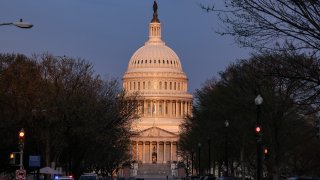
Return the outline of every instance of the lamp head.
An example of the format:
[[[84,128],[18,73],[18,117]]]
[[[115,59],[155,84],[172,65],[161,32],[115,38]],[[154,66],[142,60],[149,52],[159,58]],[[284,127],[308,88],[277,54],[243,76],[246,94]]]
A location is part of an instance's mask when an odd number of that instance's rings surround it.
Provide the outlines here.
[[[255,99],[255,104],[257,105],[261,105],[263,103],[263,99],[259,93]]]
[[[225,122],[225,127],[228,127],[229,125],[229,121],[227,119]]]
[[[21,18],[20,21],[16,22],[13,22],[12,24],[20,28],[26,28],[26,29],[34,27],[32,26],[34,25],[28,22],[23,22]]]

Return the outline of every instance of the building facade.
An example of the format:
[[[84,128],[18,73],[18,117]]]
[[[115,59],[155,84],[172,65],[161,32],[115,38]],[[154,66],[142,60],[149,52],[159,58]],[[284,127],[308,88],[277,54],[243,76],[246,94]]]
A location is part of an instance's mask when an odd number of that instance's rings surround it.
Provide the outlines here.
[[[175,52],[165,44],[161,37],[161,24],[158,18],[157,7],[156,2],[153,7],[154,12],[153,17],[149,25],[149,38],[145,44],[134,53],[129,61],[127,70],[123,77],[123,87],[128,95],[138,92],[139,96],[138,98],[139,104],[138,110],[139,120],[135,121],[132,126],[133,130],[138,131],[139,136],[132,138],[132,158],[138,162],[143,163],[169,163],[174,161],[178,161],[178,157],[177,152],[178,148],[177,141],[178,143],[180,125],[184,120],[187,115],[191,115],[192,101],[192,95],[187,92],[188,86],[188,80],[186,74],[183,72],[181,63],[179,58]]]

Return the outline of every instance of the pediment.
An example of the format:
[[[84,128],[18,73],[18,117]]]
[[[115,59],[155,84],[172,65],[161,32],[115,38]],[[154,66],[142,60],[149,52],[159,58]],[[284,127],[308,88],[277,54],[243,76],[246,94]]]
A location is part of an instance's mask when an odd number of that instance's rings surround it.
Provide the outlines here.
[[[177,135],[173,133],[157,127],[153,127],[146,129],[140,132],[139,135],[139,136],[144,137],[176,137]]]

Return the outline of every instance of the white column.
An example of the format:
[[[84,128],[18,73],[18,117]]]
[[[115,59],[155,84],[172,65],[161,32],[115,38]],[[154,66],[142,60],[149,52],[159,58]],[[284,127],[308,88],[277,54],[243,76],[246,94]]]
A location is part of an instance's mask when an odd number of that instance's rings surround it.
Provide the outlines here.
[[[144,113],[142,114],[146,115],[148,111],[147,110],[147,105],[146,107],[147,104],[145,100],[143,100],[143,103]]]
[[[175,117],[177,117],[179,113],[178,110],[178,101],[176,99],[175,104]]]
[[[142,155],[143,163],[145,163],[145,142],[143,140],[142,144],[143,143]]]
[[[173,113],[172,108],[173,104],[172,106],[172,100],[170,100],[169,107],[169,117],[172,117],[173,115],[172,111]]]
[[[152,163],[152,143],[150,140],[149,153],[149,162]]]
[[[166,100],[164,100],[163,107],[163,116],[166,117]]]
[[[185,101],[185,114],[188,115],[188,101]]]
[[[157,157],[157,162],[159,162],[159,157],[158,159],[159,155],[159,142],[157,140],[157,147],[156,145],[157,150],[156,148],[157,155],[156,159]]]
[[[159,103],[160,105],[160,100],[157,100],[156,103],[156,107],[157,111],[156,114],[158,118],[160,115],[160,110]]]
[[[170,160],[172,163],[173,159],[173,142],[170,142]]]
[[[183,111],[184,113],[183,108],[183,101],[180,101],[180,116],[183,117]]]
[[[138,154],[139,156],[138,151],[138,141],[136,141],[136,159],[138,162],[139,159],[139,157]]]
[[[164,163],[166,163],[166,142],[164,140],[164,146],[163,159]]]

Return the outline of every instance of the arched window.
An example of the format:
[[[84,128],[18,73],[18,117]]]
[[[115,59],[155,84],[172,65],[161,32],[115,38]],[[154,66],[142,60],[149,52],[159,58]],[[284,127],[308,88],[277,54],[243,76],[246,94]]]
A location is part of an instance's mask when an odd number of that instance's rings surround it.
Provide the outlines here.
[[[161,91],[162,87],[162,82],[160,80],[159,84],[159,88]]]

